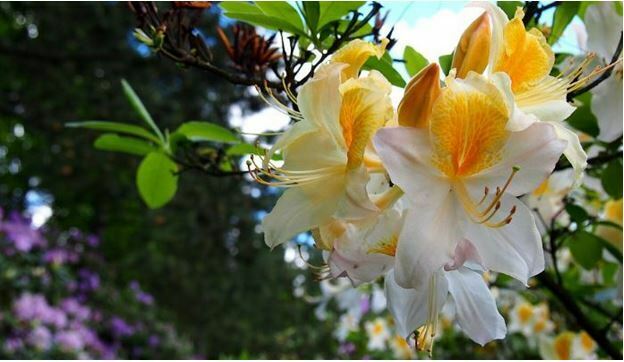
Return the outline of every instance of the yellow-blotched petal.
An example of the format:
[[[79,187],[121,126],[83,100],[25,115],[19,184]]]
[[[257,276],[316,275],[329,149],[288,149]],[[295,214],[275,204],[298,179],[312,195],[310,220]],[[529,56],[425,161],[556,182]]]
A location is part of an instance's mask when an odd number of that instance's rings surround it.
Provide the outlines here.
[[[522,21],[525,13],[519,7],[514,18],[506,24],[503,31],[504,39],[502,49],[495,61],[493,72],[501,71],[507,73],[512,82],[512,89],[514,93],[519,93],[530,88],[534,84],[549,75],[554,63],[554,54],[547,42],[543,34],[538,30],[534,28],[527,32]]]
[[[347,152],[347,167],[351,169],[360,166],[363,160],[366,147],[377,130],[392,118],[393,112],[391,101],[389,97],[391,85],[378,71],[371,71],[368,76],[354,79],[350,79],[340,86],[340,91],[342,95],[342,104],[340,114],[340,120]]]
[[[389,41],[385,39],[378,45],[359,39],[355,39],[348,43],[334,54],[331,59],[332,62],[339,63],[345,63],[349,65],[342,71],[343,81],[348,79],[357,77],[360,70],[369,57],[374,56],[381,58]]]
[[[452,67],[456,69],[458,78],[465,78],[470,71],[481,73],[484,71],[488,63],[491,39],[491,30],[489,18],[487,12],[483,14],[470,24],[470,25],[464,32],[456,48],[453,56]]]
[[[502,95],[494,85],[475,73],[471,73],[466,80],[447,78],[448,86],[444,89],[433,107],[430,123],[430,129],[433,152],[433,162],[443,173],[452,178],[471,175],[495,165],[501,159],[504,145],[508,137],[508,133],[505,128],[509,117],[509,111]]]
[[[411,79],[405,89],[404,95],[398,107],[398,121],[400,125],[411,127],[422,128],[427,127],[433,104],[438,97],[441,91],[440,84],[440,68],[436,63],[432,63],[423,69]]]

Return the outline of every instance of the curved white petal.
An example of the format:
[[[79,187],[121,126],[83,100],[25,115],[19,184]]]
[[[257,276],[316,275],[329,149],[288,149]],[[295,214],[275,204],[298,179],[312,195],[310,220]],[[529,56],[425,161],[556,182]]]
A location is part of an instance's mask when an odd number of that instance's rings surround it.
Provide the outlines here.
[[[374,137],[374,145],[388,172],[393,183],[399,186],[405,193],[409,202],[415,202],[433,205],[447,192],[446,181],[436,174],[437,170],[430,164],[431,154],[428,131],[426,130],[407,127],[381,128]]]
[[[263,167],[267,169],[268,163],[275,153],[277,151],[286,148],[294,142],[298,140],[302,137],[308,134],[319,130],[315,125],[308,121],[304,120],[298,122],[293,125],[277,139],[275,143],[271,148],[267,156],[264,160],[264,164]]]
[[[432,274],[436,272],[452,260],[457,244],[461,239],[460,230],[460,220],[457,212],[462,209],[451,193],[447,192],[445,196],[427,204],[415,204],[408,207],[403,228],[400,235],[396,256],[395,274],[397,283],[405,288],[419,288],[427,283]]]
[[[584,21],[587,31],[588,38],[587,44],[588,50],[595,52],[602,58],[609,61],[617,48],[622,30],[622,16],[617,13],[613,2],[599,2],[593,4],[588,7],[585,14]]]
[[[412,333],[426,322],[429,307],[428,302],[431,291],[429,289],[429,283],[418,289],[406,289],[397,284],[395,279],[394,272],[389,272],[385,279],[385,290],[388,308],[395,321],[398,333],[405,338],[408,338]],[[435,293],[436,293],[436,302],[435,310],[440,310],[446,301],[448,294],[448,287],[446,279],[440,273],[437,278]]]
[[[283,168],[290,171],[297,170],[307,171],[335,166],[345,166],[347,161],[346,153],[340,148],[336,146],[332,138],[328,133],[321,131],[309,132],[303,133],[306,127],[303,127],[302,134],[283,147],[282,152],[284,160],[284,164]]]
[[[521,108],[524,113],[531,114],[541,121],[546,122],[561,122],[570,116],[576,109],[576,108],[564,100],[552,100],[541,103],[527,106]]]
[[[349,170],[346,172],[346,187],[344,196],[340,200],[336,200],[338,207],[334,215],[335,218],[347,220],[355,220],[373,216],[380,211],[370,199],[367,191],[367,187],[369,180],[369,175],[364,166]]]
[[[339,89],[341,82],[341,76],[342,70],[348,65],[341,63],[334,63],[325,65],[318,70],[314,77],[303,85],[298,96],[297,100],[301,113],[306,121],[308,120],[330,134],[335,144],[343,149],[346,149],[345,141],[342,133],[342,129],[340,123],[340,111],[342,103],[342,97]]]
[[[455,303],[457,319],[460,326],[465,333],[474,341],[483,346],[491,340],[504,338],[506,334],[506,328],[505,321],[498,311],[495,301],[480,273],[475,272],[467,268],[459,268],[459,269],[445,273],[447,279],[449,292]]]
[[[609,78],[592,90],[593,96],[591,102],[591,107],[593,112],[597,119],[600,131],[598,138],[607,142],[611,142],[621,136],[623,131],[623,115],[622,111],[623,107],[623,85],[622,78],[619,78],[614,72]]]
[[[554,127],[550,123],[538,122],[523,131],[510,133],[502,159],[497,165],[479,174],[472,177],[466,181],[466,186],[477,194],[482,193],[485,185],[493,191],[498,186],[504,185],[511,173],[514,166],[519,168],[506,192],[516,196],[530,192],[538,186],[550,175],[566,146],[566,142],[559,139]]]
[[[567,143],[563,153],[573,167],[575,174],[575,179],[579,181],[587,164],[587,155],[581,145],[578,135],[573,131],[567,128],[562,123],[553,123],[556,131],[559,138],[566,141]]]
[[[544,270],[544,257],[541,238],[530,210],[518,199],[506,194],[501,199],[501,206],[497,214],[491,220],[496,221],[507,216],[512,207],[517,207],[510,224],[497,228],[492,228],[482,224],[471,223],[466,226],[466,238],[474,244],[481,258],[483,266],[487,269],[506,274],[520,281],[526,285],[529,277],[536,275]]]
[[[394,209],[389,210],[369,219],[347,224],[345,232],[334,242],[334,249],[331,254],[328,263],[333,277],[347,276],[354,285],[372,281],[387,272],[394,264],[394,257],[377,252],[373,249],[382,243],[391,242],[396,238],[402,224],[402,218],[400,212]]]
[[[337,207],[335,200],[344,193],[344,180],[340,176],[330,177],[325,180],[301,187],[287,189],[279,199],[271,212],[264,218],[262,225],[265,235],[265,243],[272,248],[288,240],[297,234],[306,231],[323,224],[327,223]]]

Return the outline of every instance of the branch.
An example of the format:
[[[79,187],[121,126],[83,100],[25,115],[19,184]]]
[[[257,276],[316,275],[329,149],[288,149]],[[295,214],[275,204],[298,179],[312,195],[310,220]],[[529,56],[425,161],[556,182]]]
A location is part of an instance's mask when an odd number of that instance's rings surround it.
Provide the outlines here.
[[[587,161],[588,165],[595,166],[599,166],[607,163],[613,160],[623,157],[623,153],[620,149],[620,151],[613,153],[601,154],[597,156],[588,159]],[[554,171],[564,170],[572,167],[570,163],[566,161],[565,163],[558,163],[555,167]],[[621,143],[621,136],[620,141]]]
[[[593,322],[589,320],[575,301],[574,297],[564,288],[554,281],[552,277],[547,272],[543,272],[537,276],[538,281],[555,296],[564,307],[579,327],[587,332],[598,345],[614,360],[622,360],[622,354],[618,348],[614,347],[608,339],[605,332],[600,330],[594,326]]]

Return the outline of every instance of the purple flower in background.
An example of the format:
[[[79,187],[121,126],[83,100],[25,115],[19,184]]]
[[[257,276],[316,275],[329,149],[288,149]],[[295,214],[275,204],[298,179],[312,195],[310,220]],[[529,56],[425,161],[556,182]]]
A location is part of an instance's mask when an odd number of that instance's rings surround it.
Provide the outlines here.
[[[79,332],[70,330],[65,330],[67,331],[62,331],[57,333],[55,337],[55,342],[63,349],[67,351],[77,351],[81,350],[84,346],[84,342]]]
[[[22,348],[23,346],[23,341],[20,339],[15,337],[11,337],[6,339],[3,346],[6,351],[12,353]]]
[[[360,302],[360,310],[362,315],[366,314],[370,309],[370,300],[367,295],[366,297],[362,298]]]
[[[86,237],[87,246],[88,245],[91,247],[96,247],[99,245],[100,241],[99,237],[95,235],[91,234]]]
[[[346,355],[350,355],[355,352],[356,348],[354,344],[350,342],[346,342],[341,344],[338,349],[338,353],[341,354]]]
[[[69,251],[64,249],[59,248],[46,251],[43,257],[44,262],[51,264],[62,265],[69,261],[70,259]]]
[[[4,232],[17,250],[21,252],[29,252],[33,247],[44,246],[46,245],[46,241],[39,232],[38,230],[32,227],[30,220],[23,217],[18,212],[12,212],[8,220],[0,223],[0,231]]]
[[[64,311],[52,307],[48,307],[41,316],[41,321],[48,324],[57,327],[55,328],[60,328],[64,327],[67,323],[67,317]]]
[[[52,341],[52,334],[49,329],[43,326],[39,325],[32,330],[28,335],[26,339],[28,344],[38,349],[42,350],[46,350],[50,348]]]
[[[148,338],[148,345],[151,347],[157,347],[160,343],[160,338],[156,335],[150,335]]]
[[[111,327],[113,335],[117,337],[123,337],[132,335],[134,332],[134,328],[125,321],[122,319],[118,317],[113,317],[110,322]]]
[[[23,293],[18,299],[14,301],[13,306],[13,310],[16,316],[19,320],[28,321],[37,319],[37,320],[41,319],[41,316],[45,314],[50,307],[47,302],[43,296],[38,294],[34,295],[29,293]]]
[[[88,269],[82,269],[78,272],[79,280],[78,287],[79,291],[84,292],[90,292],[95,290],[100,287],[100,278],[98,274],[93,272]]]
[[[61,302],[60,306],[63,311],[78,320],[81,321],[87,320],[91,316],[91,311],[89,307],[82,304],[75,298],[66,298]]]
[[[130,289],[135,293],[135,297],[139,302],[144,304],[147,305],[151,305],[154,303],[154,299],[152,295],[143,291],[140,287],[139,283],[136,281],[132,281],[130,284]]]

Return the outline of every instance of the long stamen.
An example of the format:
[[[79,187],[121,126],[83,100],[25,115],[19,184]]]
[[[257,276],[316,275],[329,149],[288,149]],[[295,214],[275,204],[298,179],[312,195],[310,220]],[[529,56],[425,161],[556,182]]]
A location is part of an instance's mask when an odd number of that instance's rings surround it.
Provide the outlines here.
[[[483,224],[489,227],[496,228],[504,226],[510,223],[516,211],[516,206],[514,205],[507,216],[502,220],[498,222],[491,222],[492,218],[498,213],[501,207],[501,200],[505,192],[511,183],[515,175],[519,169],[515,166],[503,187],[497,187],[493,198],[483,210],[479,210],[479,206],[483,204],[489,194],[489,187],[484,187],[484,195],[478,203],[475,203],[471,198],[464,184],[460,182],[456,183],[454,188],[465,210],[473,221],[474,223]]]
[[[438,314],[439,314],[437,302],[436,278],[436,274],[433,274],[429,282],[427,319],[424,325],[417,331],[416,346],[417,350],[422,351],[427,351],[430,358],[432,356],[434,340],[437,332],[438,320]]]
[[[252,178],[257,182],[263,185],[281,187],[296,187],[301,186],[319,181],[329,176],[337,171],[340,167],[328,167],[319,169],[311,170],[294,171],[276,167],[271,163],[267,161],[268,167],[263,167],[256,162],[256,157],[253,154],[247,162],[247,167]],[[263,178],[263,176],[272,180],[270,181]],[[258,157],[263,161],[262,157]]]

